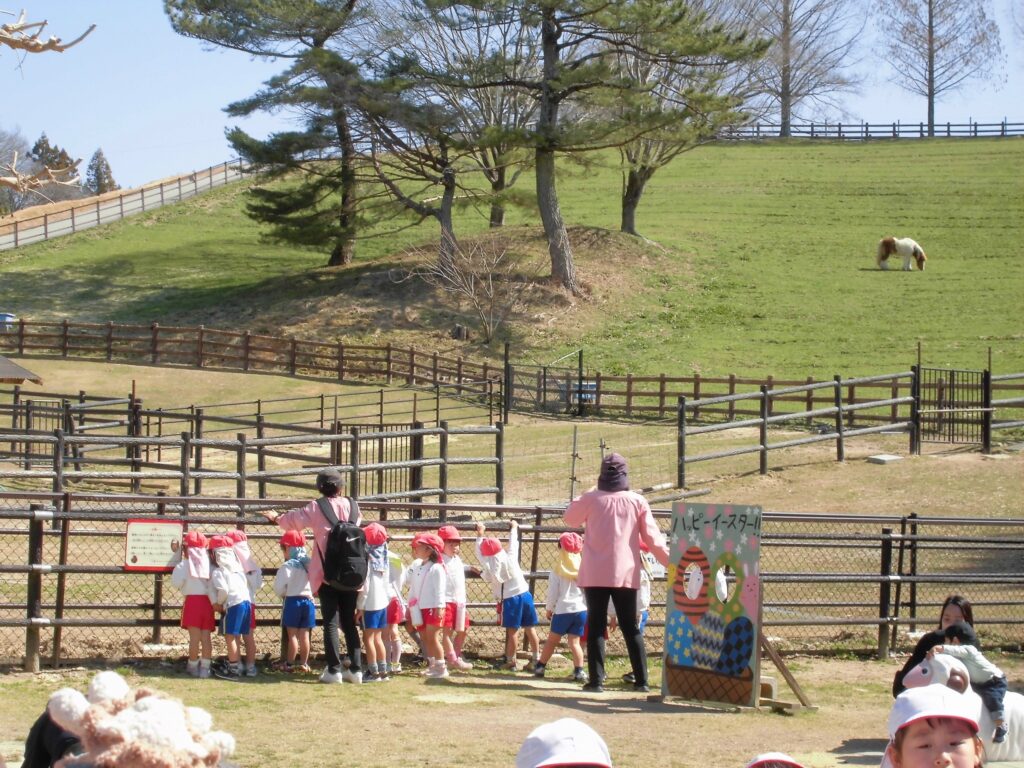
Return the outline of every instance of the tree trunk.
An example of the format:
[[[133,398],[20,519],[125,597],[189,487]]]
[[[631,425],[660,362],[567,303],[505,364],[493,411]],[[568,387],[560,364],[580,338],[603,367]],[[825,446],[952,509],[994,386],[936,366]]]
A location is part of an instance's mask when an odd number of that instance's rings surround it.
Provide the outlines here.
[[[357,206],[355,165],[357,154],[346,112],[338,108],[334,113],[335,126],[341,148],[341,202],[338,218],[340,232],[327,266],[344,266],[352,263],[354,254],[356,231],[356,206]]]
[[[491,184],[491,188],[494,199],[491,204],[489,225],[491,229],[502,227],[504,223],[505,211],[504,205],[498,201],[505,189],[506,181],[506,168],[500,167],[495,170],[495,176]]]
[[[644,169],[635,169],[631,168],[628,172],[625,188],[622,196],[621,231],[632,235],[638,235],[635,224],[636,211],[650,174],[644,174]]]
[[[537,131],[540,140],[537,145],[535,156],[535,171],[538,205],[549,249],[552,277],[574,295],[579,295],[581,291],[576,274],[571,247],[559,206],[555,178],[555,151],[557,144],[559,102],[553,88],[560,78],[560,51],[558,42],[561,32],[554,7],[545,5],[543,9],[542,34],[543,83],[540,94]]]
[[[936,44],[935,35],[934,0],[928,0],[927,5],[927,105],[928,135],[934,137],[935,113],[935,48]]]
[[[782,0],[782,12],[780,42],[782,59],[780,77],[780,136],[788,138],[791,134],[792,104],[792,27],[793,15],[791,0]]]
[[[440,208],[437,215],[441,231],[439,251],[439,265],[441,274],[447,274],[453,269],[458,245],[454,233],[452,211],[456,188],[456,177],[454,169],[448,168],[443,172],[443,190]]]

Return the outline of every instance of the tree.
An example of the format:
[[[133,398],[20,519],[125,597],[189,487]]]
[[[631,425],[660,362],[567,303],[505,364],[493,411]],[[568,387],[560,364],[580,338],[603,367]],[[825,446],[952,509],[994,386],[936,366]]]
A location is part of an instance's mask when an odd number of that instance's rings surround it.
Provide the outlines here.
[[[77,159],[73,160],[66,150],[51,144],[44,132],[24,156],[18,148],[11,152],[6,159],[0,157],[0,187],[14,192],[21,202],[19,209],[42,201],[51,202],[82,197],[77,168],[81,161]],[[28,162],[18,166],[20,156],[25,157]]]
[[[266,171],[270,178],[298,177],[294,184],[282,188],[256,187],[247,211],[255,219],[271,224],[270,238],[307,247],[329,247],[328,266],[346,265],[353,259],[358,220],[357,167],[360,159],[352,131],[348,92],[358,83],[358,65],[352,61],[345,39],[357,21],[356,0],[265,0],[256,4],[248,0],[165,0],[165,9],[175,30],[183,35],[256,56],[285,59],[291,65],[252,97],[229,105],[227,113],[239,117],[259,111],[291,111],[302,118],[302,130],[276,133],[261,141],[236,128],[227,133],[235,150],[258,170]]]
[[[100,147],[92,156],[87,166],[84,186],[91,194],[98,195],[121,189],[113,177],[111,167]]]
[[[0,128],[0,169],[13,165],[19,156],[24,157],[28,154],[29,148],[26,138],[17,130],[11,130]],[[21,209],[24,205],[28,194],[20,192],[13,188],[0,184],[0,216],[9,214]]]
[[[894,72],[893,80],[903,89],[926,98],[929,136],[934,135],[935,101],[943,94],[957,90],[970,80],[990,78],[999,70],[1002,58],[999,27],[988,13],[989,0],[876,0],[880,28],[886,38],[895,41],[887,47]]]
[[[79,43],[95,29],[95,25],[91,25],[84,33],[69,43],[64,43],[59,37],[41,38],[48,22],[27,22],[26,13],[23,9],[15,22],[8,24],[0,24],[0,46],[29,53],[40,53],[49,51],[62,52]]]
[[[851,57],[865,27],[863,6],[855,0],[739,0],[748,18],[751,32],[763,38],[775,41],[755,73],[756,79],[771,108],[778,111],[781,136],[791,136],[791,125],[801,107],[837,107],[837,94],[857,91],[857,82],[850,73]]]

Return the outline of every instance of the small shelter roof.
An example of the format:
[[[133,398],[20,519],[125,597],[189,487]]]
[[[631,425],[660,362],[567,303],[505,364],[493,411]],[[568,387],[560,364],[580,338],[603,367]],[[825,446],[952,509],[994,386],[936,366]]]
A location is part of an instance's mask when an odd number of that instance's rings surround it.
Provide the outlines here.
[[[27,381],[38,384],[43,384],[42,379],[38,375],[19,365],[4,356],[0,356],[0,383],[7,384],[20,384]]]

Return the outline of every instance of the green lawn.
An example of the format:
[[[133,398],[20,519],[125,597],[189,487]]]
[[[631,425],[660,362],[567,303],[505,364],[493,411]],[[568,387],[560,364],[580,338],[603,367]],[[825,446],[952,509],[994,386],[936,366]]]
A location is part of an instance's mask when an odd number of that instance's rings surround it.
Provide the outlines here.
[[[991,346],[995,372],[1024,371],[1024,216],[1024,142],[1014,139],[935,139],[843,144],[805,141],[732,144],[700,148],[655,175],[638,212],[638,229],[653,243],[629,246],[630,256],[619,258],[624,240],[612,238],[601,247],[588,247],[577,229],[577,262],[591,297],[569,307],[564,301],[521,318],[512,332],[514,356],[542,363],[583,346],[588,368],[608,373],[729,374],[791,378],[860,375],[905,370],[915,361],[918,342],[928,365],[983,368]],[[399,263],[403,248],[419,242],[429,254],[438,231],[431,225],[360,241],[356,265],[346,270],[323,270],[324,255],[260,242],[259,229],[243,215],[243,186],[232,186],[172,207],[71,237],[0,254],[0,308],[30,318],[195,322],[221,327],[250,327],[264,317],[272,329],[315,337],[326,334],[317,324],[296,330],[297,319],[327,307],[338,335],[386,340],[381,316],[409,316],[408,295],[384,283],[371,290],[360,279]],[[605,164],[584,169],[563,163],[560,184],[563,212],[570,225],[614,229],[619,219],[617,156],[605,155]],[[930,255],[926,273],[880,272],[873,266],[876,240],[890,234],[915,237]],[[417,307],[402,342],[437,349],[451,318],[433,307]],[[456,230],[465,238],[484,229],[486,210],[463,211]],[[496,356],[500,345],[485,349],[471,342],[461,352],[469,357]],[[383,315],[358,317],[357,309],[369,301],[385,304]],[[511,224],[537,225],[532,211],[513,211]],[[519,185],[528,191],[533,180],[525,176]]]

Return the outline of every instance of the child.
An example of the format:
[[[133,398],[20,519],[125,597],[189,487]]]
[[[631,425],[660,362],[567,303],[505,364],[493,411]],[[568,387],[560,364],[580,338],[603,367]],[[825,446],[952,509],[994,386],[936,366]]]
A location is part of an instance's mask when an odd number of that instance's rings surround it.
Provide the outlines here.
[[[189,655],[186,669],[190,676],[208,679],[211,675],[212,645],[212,632],[216,627],[213,605],[209,597],[210,568],[206,537],[199,531],[189,530],[182,540],[182,560],[175,567],[171,575],[171,582],[185,597],[181,618],[181,626],[189,632]]]
[[[257,676],[256,659],[257,652],[255,640],[256,619],[255,614],[255,608],[258,593],[262,586],[263,579],[262,568],[252,554],[248,543],[247,536],[242,530],[231,530],[226,535],[233,543],[233,550],[245,574],[249,591],[249,597],[252,607],[249,634],[244,636],[245,648],[245,656],[244,673],[249,677]]]
[[[424,674],[430,678],[445,678],[449,676],[444,656],[441,637],[445,611],[445,590],[446,574],[442,559],[444,545],[440,538],[434,533],[420,533],[413,538],[412,547],[413,555],[422,562],[410,571],[409,607],[413,625],[422,635],[429,667]]]
[[[288,639],[288,653],[284,663],[284,671],[291,672],[312,673],[308,663],[310,652],[310,633],[316,622],[316,615],[308,573],[310,559],[305,548],[305,538],[302,532],[294,530],[284,531],[280,539],[280,544],[285,561],[276,574],[273,588],[276,595],[284,599],[282,623],[286,630]]]
[[[532,595],[528,592],[528,586],[518,562],[519,545],[517,533],[518,523],[510,520],[509,547],[507,552],[503,549],[500,541],[493,537],[483,538],[486,527],[481,521],[476,524],[477,539],[476,544],[477,554],[482,566],[481,575],[489,583],[498,602],[502,625],[506,631],[505,660],[501,668],[515,671],[517,667],[516,659],[517,633],[522,627],[531,650],[532,660],[527,666],[527,671],[535,668],[539,658],[539,642],[535,627],[538,621]]]
[[[407,570],[399,554],[389,550],[388,554],[389,568],[389,578],[387,591],[389,600],[387,608],[387,626],[384,632],[384,640],[387,656],[387,671],[389,675],[402,672],[401,660],[402,646],[399,634],[399,627],[407,621],[407,607],[403,595],[407,574]]]
[[[885,756],[894,768],[934,768],[939,765],[948,768],[979,768],[982,764],[983,746],[978,734],[977,706],[971,707],[970,698],[943,685],[934,684],[905,690],[896,698],[888,720],[890,740]]]
[[[558,538],[559,560],[549,574],[546,601],[546,615],[551,622],[549,634],[539,660],[535,667],[534,676],[543,678],[546,666],[563,635],[567,636],[567,642],[573,661],[573,680],[585,683],[587,679],[583,669],[584,658],[581,642],[587,618],[585,597],[576,582],[580,564],[583,541],[579,533],[565,532]]]
[[[473,665],[462,658],[462,650],[465,640],[469,623],[466,606],[467,600],[465,580],[465,567],[460,557],[461,534],[455,526],[445,525],[438,530],[438,534],[444,544],[443,559],[446,571],[446,601],[445,622],[443,632],[443,642],[446,660],[449,667],[463,671],[472,669]]]
[[[362,613],[363,633],[363,645],[367,668],[363,682],[379,682],[388,680],[386,651],[382,634],[387,624],[388,589],[390,577],[386,529],[379,523],[373,522],[364,528],[369,559],[366,583],[357,598],[357,611]]]
[[[968,669],[971,686],[981,698],[986,708],[990,712],[995,728],[992,740],[994,744],[1004,742],[1007,732],[1004,716],[1004,698],[1008,688],[1007,679],[1003,672],[986,658],[978,648],[979,644],[977,636],[972,626],[964,621],[957,621],[944,629],[945,644],[934,646],[928,653],[929,659],[936,653],[945,653],[961,660]]]
[[[251,622],[252,606],[246,577],[233,549],[233,543],[227,536],[213,536],[209,541],[209,546],[217,566],[212,570],[210,582],[211,599],[216,609],[224,614],[224,631],[227,650],[227,666],[216,674],[226,679],[238,679],[244,672],[240,658],[240,643],[244,636],[251,633]]]

